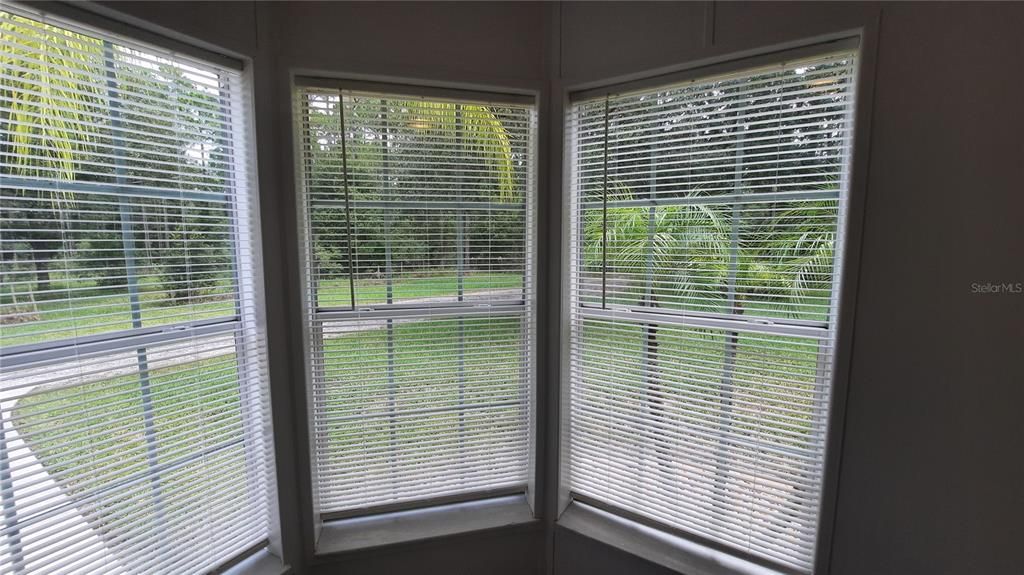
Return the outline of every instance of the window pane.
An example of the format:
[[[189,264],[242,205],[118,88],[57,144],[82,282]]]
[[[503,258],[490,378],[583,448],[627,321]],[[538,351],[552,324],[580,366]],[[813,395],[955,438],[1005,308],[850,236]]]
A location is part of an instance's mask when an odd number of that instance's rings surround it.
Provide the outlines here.
[[[835,293],[842,244],[855,56],[842,53],[768,68],[573,104],[570,123],[572,187],[570,323],[569,488],[576,497],[593,499],[667,528],[699,535],[798,570],[813,566],[835,334]]]
[[[424,505],[438,498],[476,497],[483,491],[524,489],[527,480],[532,336],[531,237],[534,117],[529,107],[305,89],[297,93],[299,140],[302,144],[309,289],[317,305],[310,310],[316,472],[320,509],[327,517],[365,513],[390,507]]]
[[[582,301],[600,303],[602,269],[606,271],[605,284],[606,304],[656,307],[669,310],[697,311],[826,322],[832,298],[834,245],[837,228],[838,200],[808,200],[782,202],[730,204],[692,204],[658,207],[609,207],[606,224],[603,210],[592,209],[585,212],[584,274],[579,277]],[[607,250],[602,248],[607,224]]]
[[[60,197],[28,189],[5,188],[4,208],[0,221],[3,225],[3,249],[11,255],[4,268],[5,291],[4,324],[0,339],[4,346],[49,342],[138,328],[234,316],[238,303],[234,255],[236,229],[225,202],[194,202],[72,192],[61,193]]]
[[[364,507],[434,496],[525,484],[527,420],[524,370],[527,365],[523,320],[518,316],[504,317],[432,320],[380,320],[353,325],[340,322],[326,324],[321,384],[316,387],[316,400],[324,412],[317,458],[323,480],[320,495],[323,504],[333,507]]]

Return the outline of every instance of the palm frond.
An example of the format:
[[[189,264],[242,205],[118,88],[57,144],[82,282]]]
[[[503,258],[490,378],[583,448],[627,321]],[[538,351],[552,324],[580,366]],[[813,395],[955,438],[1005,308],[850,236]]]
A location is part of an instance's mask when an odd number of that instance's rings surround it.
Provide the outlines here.
[[[102,74],[102,44],[98,40],[55,27],[30,22],[13,14],[0,13],[0,31],[10,43],[0,55],[0,69],[4,70],[0,82],[0,90],[8,100],[10,130],[5,145],[6,153],[11,155],[17,172],[25,175],[56,174],[59,179],[73,180],[76,176],[77,168],[76,159],[98,131],[91,119],[95,106],[104,100],[103,88],[95,84],[94,78]]]
[[[515,200],[516,181],[512,142],[508,131],[496,112],[487,106],[438,101],[410,101],[401,103],[401,106],[407,108],[415,119],[411,125],[414,129],[443,137],[453,134],[461,134],[461,149],[470,151],[485,162],[493,171],[497,180],[498,196],[499,201],[510,201]]]

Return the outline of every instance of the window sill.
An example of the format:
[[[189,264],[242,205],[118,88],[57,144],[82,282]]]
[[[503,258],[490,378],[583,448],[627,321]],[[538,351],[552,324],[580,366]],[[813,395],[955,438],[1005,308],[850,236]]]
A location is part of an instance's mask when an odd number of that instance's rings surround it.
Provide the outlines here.
[[[576,501],[573,501],[558,519],[557,525],[659,565],[687,575],[779,575],[783,572],[699,544]]]
[[[231,567],[221,572],[224,575],[283,575],[291,572],[290,566],[284,564],[281,559],[273,555],[266,549],[262,549]]]
[[[476,501],[434,506],[430,508],[386,513],[370,516],[324,522],[317,545],[316,555],[320,556],[379,547],[526,523],[536,521],[524,495],[512,495]]]

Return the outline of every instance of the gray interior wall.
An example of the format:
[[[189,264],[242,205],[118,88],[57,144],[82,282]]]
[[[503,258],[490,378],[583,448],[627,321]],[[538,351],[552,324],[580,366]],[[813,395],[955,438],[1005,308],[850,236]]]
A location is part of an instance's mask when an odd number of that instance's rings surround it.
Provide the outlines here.
[[[548,123],[541,125],[542,270],[559,271],[560,113],[562,88],[851,29],[871,29],[872,79],[870,139],[860,149],[869,152],[853,333],[831,557],[831,573],[1006,573],[1018,571],[1019,521],[1024,512],[1024,429],[1018,407],[1024,403],[1024,295],[972,294],[972,283],[1024,283],[1024,161],[1021,63],[1024,59],[1024,4],[731,3],[393,4],[113,3],[114,10],[254,59],[261,185],[275,427],[287,443],[277,445],[285,549],[297,566],[309,537],[302,383],[296,352],[301,350],[290,143],[288,69],[539,90]],[[535,526],[357,554],[311,567],[316,572],[409,572],[484,573],[541,571],[540,564],[522,558],[534,553],[559,573],[662,573],[659,568],[571,533],[553,533],[549,522],[545,531]],[[542,409],[553,415],[557,324],[541,331]],[[554,460],[553,419],[542,420],[541,466]],[[556,285],[542,295],[541,318],[557,313]],[[550,518],[555,496],[549,484],[539,486],[542,514]]]
[[[162,2],[102,0],[94,3],[102,10],[119,13],[126,21],[143,23],[149,26],[156,26],[173,34],[182,34],[201,42],[208,43],[244,56],[255,56],[258,44],[258,33],[254,3],[250,1],[206,1],[186,4],[172,1]]]
[[[1011,72],[1024,62],[1024,5],[901,5],[883,7],[859,296],[834,549],[834,573],[1020,573],[1021,518],[1024,514],[1024,423],[1024,294],[998,295],[972,293],[972,283],[1024,282],[1024,114],[1021,110],[1024,76]]]
[[[543,556],[540,551],[544,534],[537,524],[487,531],[406,544],[343,555],[310,567],[307,571],[310,575],[380,575],[403,574],[432,575],[524,575],[543,572]]]
[[[637,557],[629,553],[589,538],[567,529],[558,528],[554,533],[554,545],[558,551],[553,557],[552,572],[557,574],[576,573],[584,573],[591,575],[675,575],[675,571]]]

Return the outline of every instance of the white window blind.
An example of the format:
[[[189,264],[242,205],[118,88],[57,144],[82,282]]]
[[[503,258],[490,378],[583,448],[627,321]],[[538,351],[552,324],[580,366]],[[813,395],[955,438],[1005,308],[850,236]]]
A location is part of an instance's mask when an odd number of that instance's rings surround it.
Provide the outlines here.
[[[269,425],[254,193],[250,179],[247,86],[239,71],[206,64],[134,42],[7,8],[0,12],[0,486],[0,573],[203,573],[267,543],[272,452],[264,429]]]
[[[813,567],[830,397],[852,118],[855,54],[838,54],[573,103],[568,121],[571,166],[570,373],[568,486],[574,497],[804,572]]]
[[[498,102],[453,100],[301,87],[296,98],[297,152],[302,161],[313,447],[318,507],[326,519],[477,497],[487,493],[522,492],[527,484],[534,333],[532,240],[535,118],[532,106]]]

